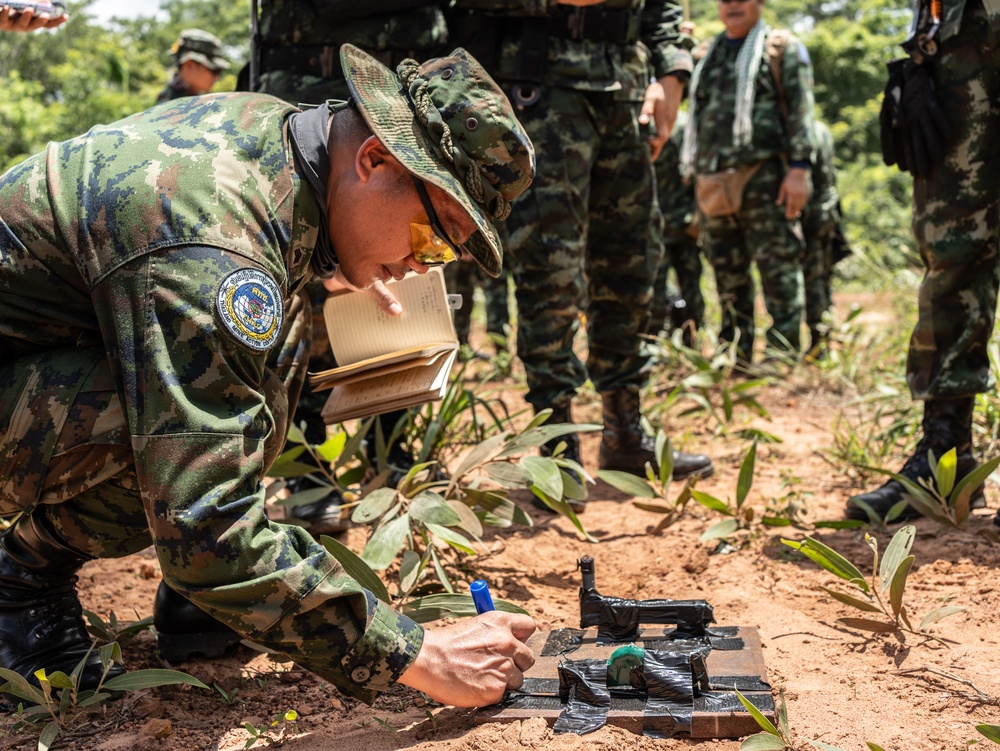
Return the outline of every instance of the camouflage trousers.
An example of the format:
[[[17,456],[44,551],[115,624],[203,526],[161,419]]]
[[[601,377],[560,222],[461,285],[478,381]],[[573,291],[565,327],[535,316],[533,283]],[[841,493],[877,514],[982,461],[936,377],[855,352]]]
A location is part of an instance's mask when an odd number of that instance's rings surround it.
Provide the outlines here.
[[[918,321],[911,337],[907,363],[907,378],[914,400],[963,397],[993,388],[987,346],[993,329],[1000,272],[997,241],[1000,234],[1000,71],[1000,31],[990,28],[981,3],[966,3],[960,33],[940,43],[940,55],[932,70],[938,99],[956,134],[943,161],[930,176],[914,180],[913,228],[925,266],[925,275],[919,290]]]
[[[119,557],[135,553],[153,543],[136,476],[131,438],[104,346],[60,348],[20,357],[0,368],[0,516],[29,513],[41,506],[64,541],[76,550],[94,558]],[[292,300],[285,315],[284,344],[273,351],[261,385],[275,420],[275,435],[285,436],[289,411],[293,409],[306,374],[312,322],[308,304],[302,292]],[[269,467],[282,448],[283,440],[267,447],[265,463]]]
[[[667,305],[669,293],[669,269],[673,269],[677,279],[679,296],[686,302],[687,321],[691,321],[695,331],[703,325],[705,305],[701,289],[701,279],[703,268],[700,246],[696,239],[685,233],[664,238],[664,255],[655,281],[652,306],[652,327],[669,328],[669,319],[670,312]]]
[[[784,207],[774,205],[786,169],[780,160],[774,158],[764,163],[745,188],[742,209],[733,215],[718,217],[702,217],[702,246],[714,269],[722,310],[721,340],[733,342],[739,334],[737,347],[740,358],[749,362],[752,358],[754,339],[754,284],[751,274],[751,263],[755,261],[761,278],[765,305],[773,321],[766,336],[771,346],[796,352],[800,349],[803,284],[801,260],[804,244],[799,220],[789,221],[784,217]]]
[[[473,262],[460,262],[449,264],[444,268],[449,292],[463,295],[463,306],[454,312],[454,322],[457,336],[460,343],[468,343],[473,309],[474,290],[477,286],[482,289],[485,297],[486,329],[488,333],[505,334],[505,327],[510,321],[508,305],[508,273],[503,273],[499,279],[492,279],[481,272],[477,264]]]
[[[535,407],[567,406],[575,391],[589,378],[600,392],[643,383],[647,357],[643,355],[640,335],[647,331],[653,281],[661,252],[654,242],[652,221],[658,217],[648,142],[638,123],[638,103],[617,101],[611,93],[542,87],[540,102],[517,113],[536,149],[538,168],[531,187],[515,201],[511,217],[500,225],[516,285],[518,312],[517,350],[526,370],[529,391],[525,399]],[[573,351],[573,342],[580,325],[580,313],[585,310],[589,349],[585,365]]]
[[[805,246],[802,262],[805,297],[805,320],[811,336],[810,346],[815,347],[826,334],[822,316],[832,308],[832,291],[831,286],[833,266],[832,259],[833,239],[838,220],[835,214],[821,217],[806,216],[802,222]]]

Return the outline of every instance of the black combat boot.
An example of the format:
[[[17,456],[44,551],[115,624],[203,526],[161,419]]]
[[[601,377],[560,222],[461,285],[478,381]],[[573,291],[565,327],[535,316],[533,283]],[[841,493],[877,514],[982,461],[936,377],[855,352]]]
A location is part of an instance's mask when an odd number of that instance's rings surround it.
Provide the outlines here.
[[[574,461],[582,466],[578,433],[570,433],[551,440],[539,447],[540,454],[546,457],[551,456],[561,442],[567,443],[560,458]],[[546,421],[546,425],[573,424],[571,403],[564,406],[551,406],[552,413]],[[586,505],[585,501],[578,499],[565,499],[576,514],[584,513]],[[532,499],[532,504],[540,510],[552,513],[552,509],[537,497]],[[572,470],[564,470],[572,473],[579,484],[584,485],[584,478]],[[541,411],[544,407],[535,407],[535,413]]]
[[[921,478],[933,482],[928,455],[930,449],[937,459],[954,447],[957,452],[956,483],[980,466],[972,454],[971,439],[971,427],[974,404],[974,396],[961,398],[928,400],[924,402],[924,413],[922,421],[922,437],[913,454],[897,473],[918,484]],[[867,503],[882,519],[894,505],[903,499],[904,486],[893,478],[877,489],[851,498],[846,506],[846,517],[866,521],[868,517],[864,510],[852,501],[856,499]],[[970,501],[970,508],[985,508],[985,499],[982,485],[974,491]],[[909,504],[895,521],[899,522],[919,517],[920,513]]]
[[[196,655],[208,658],[218,657],[242,638],[238,633],[209,615],[161,581],[154,602],[154,623],[160,655],[169,663],[183,662]]]
[[[49,674],[60,670],[69,676],[86,655],[86,662],[80,674],[80,690],[95,690],[101,682],[104,671],[97,649],[92,649],[94,640],[88,635],[82,616],[82,607],[76,591],[77,571],[90,557],[73,550],[61,540],[42,510],[21,516],[0,538],[0,666],[16,672],[35,685],[39,685],[35,672],[43,668]],[[124,674],[124,668],[115,663],[107,673],[106,680]]]
[[[643,431],[640,422],[639,389],[626,387],[601,394],[602,398],[604,425],[599,455],[600,469],[615,470],[645,476],[645,466],[648,462],[655,468],[657,464],[654,438]],[[672,480],[681,480],[692,476],[707,477],[715,471],[709,456],[698,454],[690,454],[674,450]]]

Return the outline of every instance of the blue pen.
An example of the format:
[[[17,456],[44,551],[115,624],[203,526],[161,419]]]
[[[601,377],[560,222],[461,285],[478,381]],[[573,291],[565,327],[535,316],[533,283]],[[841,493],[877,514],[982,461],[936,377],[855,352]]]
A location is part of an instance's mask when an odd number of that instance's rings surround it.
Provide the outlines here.
[[[486,612],[495,610],[487,583],[483,580],[476,580],[470,584],[470,590],[477,614],[482,614]]]

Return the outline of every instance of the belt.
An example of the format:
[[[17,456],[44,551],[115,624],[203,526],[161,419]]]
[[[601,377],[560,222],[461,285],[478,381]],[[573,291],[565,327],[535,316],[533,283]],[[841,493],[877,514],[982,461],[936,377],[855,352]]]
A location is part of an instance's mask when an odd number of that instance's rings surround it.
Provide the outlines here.
[[[640,13],[630,10],[604,10],[591,7],[579,7],[565,10],[551,19],[549,30],[549,35],[564,38],[621,44],[634,44],[639,38]]]

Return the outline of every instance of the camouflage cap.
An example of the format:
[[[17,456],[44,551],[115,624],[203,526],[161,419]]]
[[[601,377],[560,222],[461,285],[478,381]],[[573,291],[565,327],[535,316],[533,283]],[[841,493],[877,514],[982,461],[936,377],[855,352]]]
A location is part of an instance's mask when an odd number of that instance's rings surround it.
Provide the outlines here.
[[[200,63],[211,70],[217,72],[229,68],[229,62],[224,58],[221,40],[211,33],[198,29],[187,29],[182,31],[178,38],[171,47],[170,52],[175,58],[178,66],[190,60]]]
[[[502,269],[502,246],[493,222],[505,219],[510,214],[510,202],[529,186],[535,171],[534,149],[504,93],[477,61],[463,49],[456,49],[448,56],[418,64],[415,60],[403,60],[395,73],[358,48],[348,44],[341,48],[342,68],[360,112],[376,136],[409,172],[441,189],[460,204],[478,228],[465,247],[485,272],[496,278]]]

